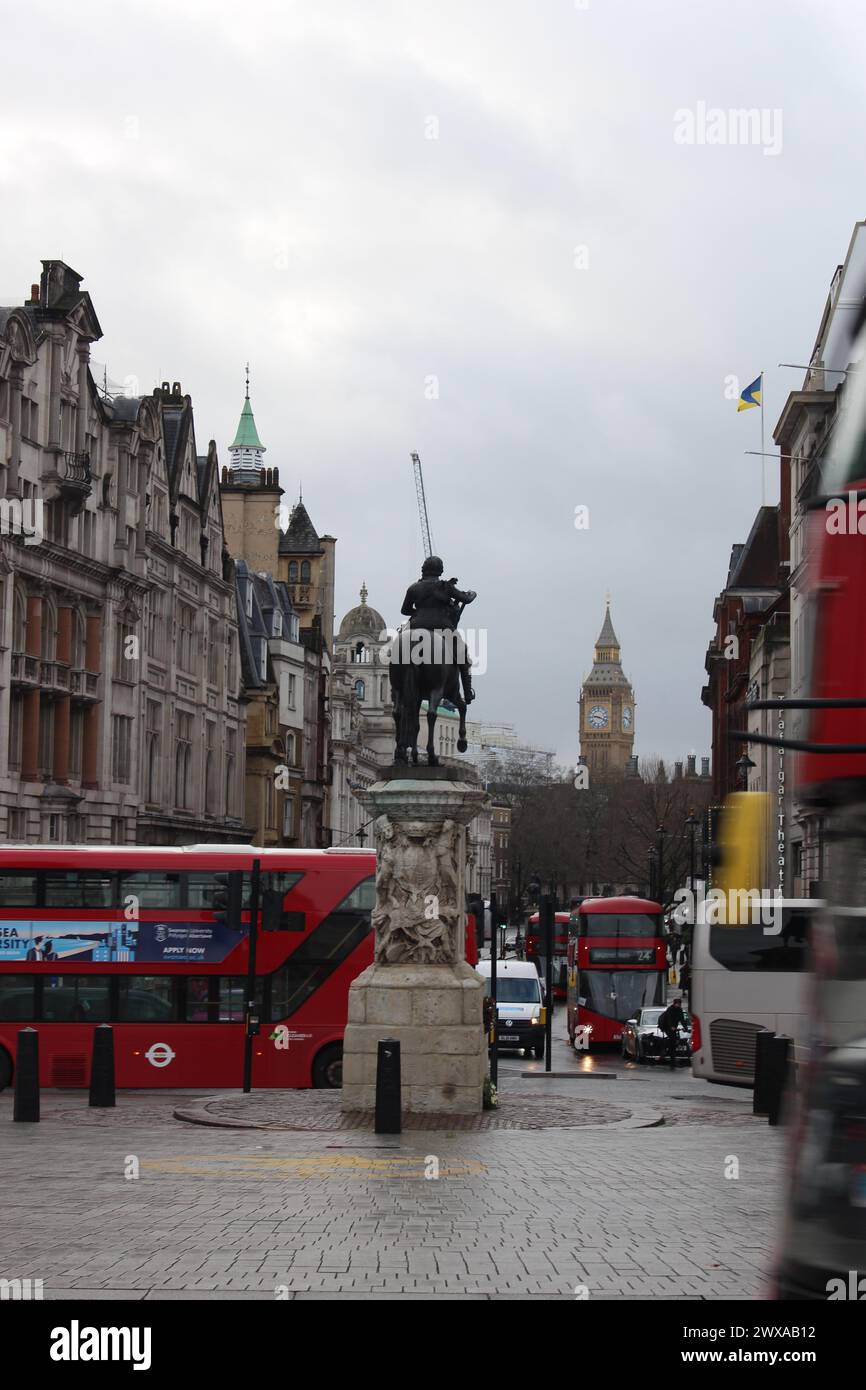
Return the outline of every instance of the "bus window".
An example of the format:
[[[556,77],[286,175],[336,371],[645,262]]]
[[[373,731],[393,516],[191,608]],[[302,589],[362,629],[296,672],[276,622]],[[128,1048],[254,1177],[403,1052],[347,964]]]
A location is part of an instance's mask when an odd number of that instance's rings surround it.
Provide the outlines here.
[[[808,959],[809,911],[783,909],[781,930],[777,933],[760,924],[738,925],[712,925],[709,930],[709,950],[714,959],[729,971],[747,971],[800,972],[809,968]]]
[[[0,907],[29,906],[37,906],[37,873],[26,870],[6,870],[0,876]]]
[[[109,1021],[110,1016],[110,976],[75,976],[65,975],[45,978],[43,984],[41,1020],[45,1022],[76,1022],[97,1023]]]
[[[268,872],[261,875],[260,894],[260,902],[262,917],[262,928],[266,931],[283,931],[304,932],[306,923],[305,912],[288,909],[285,902],[286,897],[303,877],[301,872]]]
[[[97,870],[74,871],[48,870],[44,872],[44,903],[45,907],[78,908],[111,908],[114,904],[114,876],[109,872]]]
[[[625,914],[609,913],[589,913],[580,917],[580,932],[583,936],[601,938],[626,937],[655,937],[661,935],[661,918],[655,915],[638,913]]]
[[[186,995],[185,1016],[186,1022],[210,1022],[214,1023],[219,1021],[219,978],[215,976],[191,977],[186,982]]]
[[[181,895],[181,874],[158,870],[127,871],[120,877],[120,899],[123,904],[128,897],[134,897],[139,907],[146,910],[165,910],[178,909],[182,906]]]
[[[233,977],[206,976],[189,978],[186,983],[186,998],[185,1017],[187,1022],[240,1023],[244,1021],[246,993],[246,978],[241,976]],[[257,1004],[261,1016],[263,992],[263,976],[257,980],[256,993]]]
[[[176,1019],[174,1000],[174,979],[169,976],[124,976],[118,979],[118,1004],[117,1017],[120,1022],[170,1022]]]
[[[34,979],[25,975],[11,975],[1,974],[0,979],[0,1021],[24,1021],[33,1019],[35,1011],[34,986]]]
[[[183,875],[186,886],[185,906],[204,911],[212,910],[215,888],[225,888],[226,873],[216,874],[205,871],[194,871]],[[249,909],[250,874],[243,874],[243,883],[241,901],[242,910]]]

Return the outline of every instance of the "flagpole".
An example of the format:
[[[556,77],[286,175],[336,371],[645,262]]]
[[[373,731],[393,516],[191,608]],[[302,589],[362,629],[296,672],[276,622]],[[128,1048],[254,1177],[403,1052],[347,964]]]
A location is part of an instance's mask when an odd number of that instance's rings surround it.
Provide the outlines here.
[[[761,441],[762,463],[762,507],[766,506],[766,466],[764,446],[764,385],[763,378],[764,372],[762,368],[760,379],[761,383]]]

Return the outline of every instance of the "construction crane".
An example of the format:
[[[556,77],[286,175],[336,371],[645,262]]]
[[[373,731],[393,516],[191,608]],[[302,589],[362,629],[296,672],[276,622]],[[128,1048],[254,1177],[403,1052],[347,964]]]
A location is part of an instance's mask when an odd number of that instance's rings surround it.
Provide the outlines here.
[[[419,454],[414,451],[411,455],[413,465],[422,536],[425,558],[430,557],[433,552],[421,463]]]

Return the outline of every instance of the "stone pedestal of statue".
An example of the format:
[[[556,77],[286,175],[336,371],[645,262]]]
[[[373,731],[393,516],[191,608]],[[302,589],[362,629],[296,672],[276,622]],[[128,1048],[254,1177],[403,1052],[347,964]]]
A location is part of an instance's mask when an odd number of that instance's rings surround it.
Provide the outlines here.
[[[465,960],[465,831],[487,799],[473,767],[453,762],[433,768],[396,766],[383,771],[383,779],[364,791],[361,799],[375,818],[377,856],[374,963],[351,984],[343,1056],[343,1109],[374,1109],[378,1042],[389,1037],[400,1040],[403,1111],[474,1113],[481,1110],[487,1051],[483,1022],[483,983]]]

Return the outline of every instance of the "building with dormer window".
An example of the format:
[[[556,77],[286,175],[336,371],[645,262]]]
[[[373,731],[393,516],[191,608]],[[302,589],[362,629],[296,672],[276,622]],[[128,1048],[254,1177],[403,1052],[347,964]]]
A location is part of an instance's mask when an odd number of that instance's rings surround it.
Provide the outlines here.
[[[25,842],[166,843],[248,839],[243,819],[244,714],[239,697],[239,657],[234,595],[224,544],[215,444],[202,456],[197,451],[191,400],[175,381],[145,397],[99,391],[90,370],[90,349],[103,334],[81,276],[61,261],[46,261],[26,304],[0,310],[0,669],[0,838]]]

